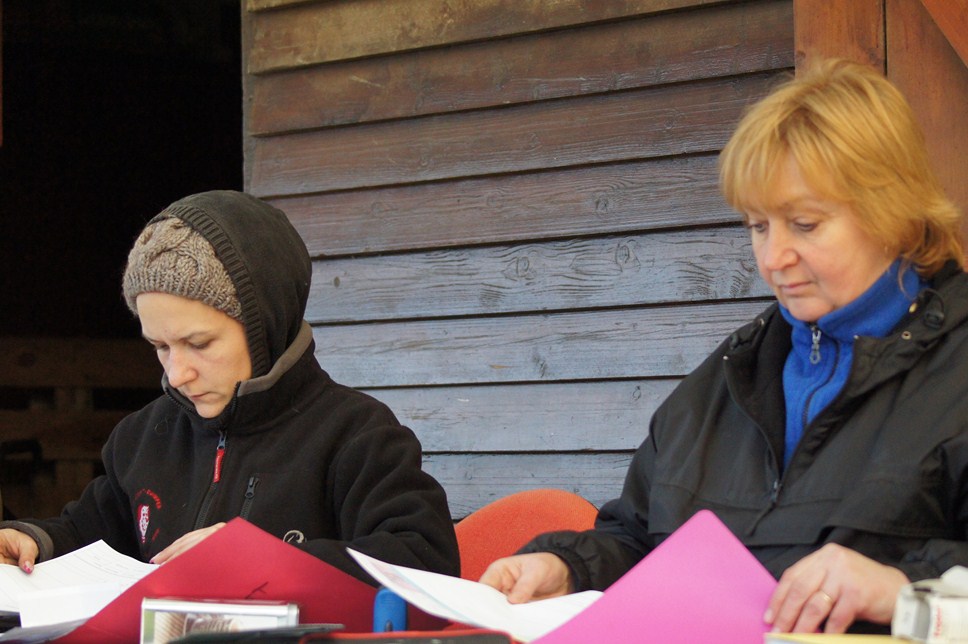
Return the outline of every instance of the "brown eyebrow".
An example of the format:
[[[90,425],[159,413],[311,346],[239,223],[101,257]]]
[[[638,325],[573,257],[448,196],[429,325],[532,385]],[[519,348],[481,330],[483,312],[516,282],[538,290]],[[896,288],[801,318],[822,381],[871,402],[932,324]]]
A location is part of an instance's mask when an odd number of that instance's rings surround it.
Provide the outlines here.
[[[210,334],[208,331],[196,331],[177,338],[178,341],[197,342],[198,337],[209,338]],[[161,341],[153,339],[142,333],[141,337],[151,344],[154,344]]]

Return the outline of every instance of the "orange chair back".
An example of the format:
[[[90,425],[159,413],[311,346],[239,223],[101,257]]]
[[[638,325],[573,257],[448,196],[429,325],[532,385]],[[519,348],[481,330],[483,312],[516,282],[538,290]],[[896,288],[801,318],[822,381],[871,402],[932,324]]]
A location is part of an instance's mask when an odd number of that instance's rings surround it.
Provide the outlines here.
[[[558,530],[585,530],[593,527],[597,511],[594,505],[579,495],[563,490],[546,488],[518,492],[498,499],[470,514],[455,525],[461,560],[461,578],[477,581],[490,563],[499,558],[511,555],[538,534]]]

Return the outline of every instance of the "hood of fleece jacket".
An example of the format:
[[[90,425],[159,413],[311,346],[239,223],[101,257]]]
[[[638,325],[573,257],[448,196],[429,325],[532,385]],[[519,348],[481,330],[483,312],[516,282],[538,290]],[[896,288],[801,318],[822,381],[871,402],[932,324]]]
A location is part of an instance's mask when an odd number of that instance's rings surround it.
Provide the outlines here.
[[[211,191],[188,196],[173,203],[151,221],[166,217],[175,217],[186,222],[210,243],[234,284],[241,305],[242,319],[246,333],[254,377],[265,375],[298,334],[306,309],[311,277],[311,263],[306,245],[283,212],[248,194],[232,191]]]

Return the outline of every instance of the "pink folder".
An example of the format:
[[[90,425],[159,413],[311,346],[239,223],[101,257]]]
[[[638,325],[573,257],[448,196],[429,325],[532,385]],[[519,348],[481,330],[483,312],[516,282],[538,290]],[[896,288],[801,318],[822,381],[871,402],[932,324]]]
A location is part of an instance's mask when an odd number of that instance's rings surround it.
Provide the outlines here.
[[[237,518],[186,552],[141,579],[93,617],[64,637],[58,642],[102,644],[139,641],[141,602],[144,597],[177,597],[181,598],[285,600],[300,605],[300,623],[340,623],[349,631],[366,632],[371,630],[375,588],[258,528],[245,520]],[[438,627],[444,622],[411,609],[410,618],[414,626]]]
[[[749,551],[711,511],[702,510],[695,515],[608,589],[601,598],[570,621],[534,642],[542,644],[565,644],[590,642],[668,644],[682,643],[761,644],[770,627],[761,620],[777,582]]]

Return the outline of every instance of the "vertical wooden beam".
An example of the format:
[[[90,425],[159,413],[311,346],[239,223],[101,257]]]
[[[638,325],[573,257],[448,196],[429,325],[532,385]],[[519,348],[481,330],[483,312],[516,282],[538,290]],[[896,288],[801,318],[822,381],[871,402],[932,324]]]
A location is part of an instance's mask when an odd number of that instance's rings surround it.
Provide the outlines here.
[[[968,186],[961,175],[968,156],[968,71],[964,60],[965,54],[955,48],[956,42],[967,49],[968,0],[794,0],[795,61],[798,70],[812,57],[842,57],[870,64],[883,71],[908,98],[922,127],[935,170],[947,193],[964,212],[968,213]]]
[[[964,179],[964,170],[968,156],[968,68],[925,8],[919,0],[887,0],[887,74],[889,79],[905,94],[922,127],[933,166],[947,194],[961,209],[963,213],[968,213],[968,186]]]
[[[840,57],[868,64],[884,71],[885,64],[884,0],[794,0],[795,65],[799,71],[812,57]]]
[[[968,65],[968,0],[920,0],[946,38],[965,64]]]

